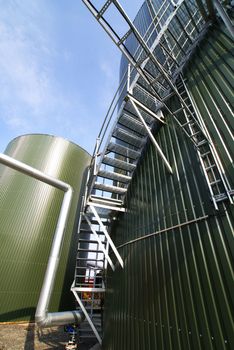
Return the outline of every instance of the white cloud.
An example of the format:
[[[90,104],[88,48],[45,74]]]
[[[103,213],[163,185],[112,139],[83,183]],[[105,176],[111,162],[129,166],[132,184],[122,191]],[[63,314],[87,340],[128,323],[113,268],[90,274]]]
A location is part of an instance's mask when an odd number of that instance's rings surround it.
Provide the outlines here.
[[[22,129],[27,130],[29,128],[29,124],[27,120],[28,119],[17,117],[13,117],[9,116],[11,117],[7,118],[6,123],[8,125],[13,129]]]
[[[36,47],[37,43],[30,39],[21,27],[12,27],[9,23],[1,23],[0,32],[0,64],[1,86],[3,87],[4,93],[1,98],[1,103],[7,103],[10,99],[12,104],[19,102],[25,103],[26,107],[30,108],[32,112],[36,112],[41,105],[43,104],[47,105],[50,99],[51,91],[49,72],[48,68],[40,62],[40,54],[39,56],[40,47]]]
[[[112,79],[115,79],[116,75],[116,69],[114,69],[113,65],[109,59],[108,61],[104,61],[100,63],[100,68],[101,70],[104,74],[106,79],[109,81]]]
[[[89,28],[90,24],[86,20],[85,13],[90,19],[90,14],[83,9],[82,4],[39,0],[41,1],[21,0],[0,0],[0,107],[0,128],[1,132],[0,147],[4,148],[10,139],[24,133],[48,133],[64,137],[92,149],[98,131],[117,85],[118,58],[113,57],[111,50],[98,46],[94,53],[90,45],[90,39],[95,43],[100,39],[94,25],[94,34],[90,35]]]

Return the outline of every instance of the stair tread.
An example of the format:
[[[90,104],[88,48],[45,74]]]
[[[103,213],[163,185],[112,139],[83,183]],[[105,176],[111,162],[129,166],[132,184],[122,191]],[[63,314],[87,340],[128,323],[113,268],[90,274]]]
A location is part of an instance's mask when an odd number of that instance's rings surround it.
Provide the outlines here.
[[[136,165],[134,164],[125,162],[121,160],[112,158],[105,156],[103,159],[103,164],[109,165],[114,167],[122,169],[128,171],[133,171],[136,167]]]
[[[139,151],[135,150],[129,146],[130,147],[126,147],[122,145],[118,144],[114,142],[110,142],[108,146],[107,147],[107,151],[109,151],[128,158],[135,160],[139,158],[141,154]]]
[[[95,202],[95,200],[99,201],[103,201],[104,200],[109,201],[116,205],[122,205],[123,203],[123,201],[121,200],[110,197],[107,197],[95,195],[91,195],[90,198],[90,200],[94,200]]]
[[[122,128],[116,127],[112,135],[113,137],[118,139],[126,143],[136,147],[140,149],[143,145],[145,140],[145,137],[139,137],[127,131]]]
[[[143,136],[146,136],[147,134],[147,132],[143,124],[137,119],[133,117],[126,113],[123,113],[120,117],[118,121],[118,123],[138,133]]]
[[[90,252],[99,253],[103,253],[103,251],[102,250],[98,250],[86,248],[78,248],[78,252]]]
[[[99,242],[96,240],[84,239],[80,238],[79,241],[79,243],[86,243],[97,244],[98,246]],[[106,244],[106,242],[104,241],[102,241],[102,244]]]
[[[118,181],[124,183],[129,183],[131,181],[131,177],[117,172],[111,172],[103,170],[99,170],[97,176],[113,180]]]
[[[96,189],[105,191],[113,193],[121,194],[125,194],[127,190],[126,188],[115,186],[109,185],[96,182],[95,181],[94,188]]]

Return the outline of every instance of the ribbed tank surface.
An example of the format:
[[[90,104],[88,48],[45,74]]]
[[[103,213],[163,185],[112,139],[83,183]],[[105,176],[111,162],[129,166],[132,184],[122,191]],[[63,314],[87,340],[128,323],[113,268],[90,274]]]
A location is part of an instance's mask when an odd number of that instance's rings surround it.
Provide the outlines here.
[[[6,322],[19,320],[33,320],[37,303],[45,272],[52,242],[64,194],[62,191],[10,168],[4,165],[0,165],[0,293],[0,322]],[[90,155],[77,145],[61,138],[48,135],[33,134],[18,137],[11,142],[6,149],[5,154],[33,167],[51,176],[66,182],[72,186],[74,192],[59,265],[49,311],[69,310],[74,308],[72,295],[70,289],[74,272],[76,245],[76,234],[80,197],[84,187],[85,177],[90,160]]]

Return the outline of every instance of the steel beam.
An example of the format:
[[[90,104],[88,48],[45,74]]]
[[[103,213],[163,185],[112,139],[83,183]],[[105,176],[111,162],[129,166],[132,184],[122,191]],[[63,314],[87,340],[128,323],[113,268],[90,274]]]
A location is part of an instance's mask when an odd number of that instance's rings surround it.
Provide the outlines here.
[[[144,126],[149,136],[157,151],[159,155],[163,161],[166,167],[170,174],[173,174],[172,168],[171,167],[165,156],[160,147],[156,141],[150,129],[146,123],[140,112],[135,103],[133,99],[130,97],[129,99],[138,116],[140,120]]]
[[[123,268],[124,264],[122,259],[115,246],[107,230],[103,224],[100,217],[99,216],[94,206],[92,205],[90,205],[90,208],[99,224],[104,234],[112,249],[114,253],[122,268]]]
[[[115,270],[114,264],[113,263],[109,256],[107,251],[106,250],[95,229],[93,229],[91,221],[89,219],[86,214],[84,214],[84,218],[85,218],[87,222],[90,227],[90,228],[96,239],[99,244],[99,246],[103,252],[103,253],[105,257],[108,261],[113,271]]]

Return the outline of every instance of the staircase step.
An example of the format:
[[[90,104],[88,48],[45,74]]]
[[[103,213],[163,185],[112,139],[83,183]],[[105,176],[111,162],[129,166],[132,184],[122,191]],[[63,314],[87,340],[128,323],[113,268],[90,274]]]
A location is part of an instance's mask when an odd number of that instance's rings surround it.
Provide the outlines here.
[[[99,267],[94,267],[88,266],[90,267],[83,266],[80,266],[76,267],[77,270],[82,269],[88,270],[86,269],[95,270],[103,270]]]
[[[103,255],[103,251],[102,250],[98,250],[87,248],[78,248],[78,252],[85,252],[98,253],[102,253]]]
[[[90,229],[89,230],[81,231],[80,229],[80,235],[85,235],[81,237],[84,237],[86,235],[92,235],[93,233]],[[105,234],[101,231],[97,231],[96,229],[96,233],[99,235],[103,235]]]
[[[90,219],[91,224],[94,225],[99,225],[97,220],[95,219]],[[111,224],[107,221],[102,221],[102,222],[104,226],[108,226]],[[83,222],[86,224],[87,223],[85,219],[84,220]],[[102,234],[100,230],[98,233],[98,234]],[[91,230],[89,230],[89,233],[92,234]]]
[[[92,260],[92,258],[88,258],[84,257],[83,258],[81,257],[77,257],[76,260],[89,261],[90,261],[104,262],[104,260],[102,259],[97,259],[93,258]],[[77,268],[79,268],[78,266]]]
[[[117,172],[111,172],[103,170],[99,170],[98,174],[97,175],[104,178],[109,179],[123,183],[129,183],[131,181],[131,177]]]
[[[141,114],[147,124],[150,125],[154,123],[155,122],[155,118],[145,111],[141,109]],[[131,103],[127,103],[125,106],[123,111],[134,116],[134,117],[138,119],[138,117],[134,108]],[[143,101],[142,102],[140,98],[139,101],[140,102],[144,104],[145,100]],[[147,90],[147,89],[144,85],[144,90],[148,91]],[[149,107],[147,103],[147,108]],[[144,81],[141,82],[144,84]],[[135,96],[135,93],[132,94]],[[137,86],[136,88],[138,89]],[[135,87],[134,90],[135,92]],[[154,106],[155,108],[155,105]]]
[[[111,142],[108,146],[106,150],[117,154],[123,156],[127,157],[134,160],[138,159],[140,157],[141,153],[128,147],[125,147],[116,143]]]
[[[126,171],[133,172],[131,171],[135,170],[136,166],[135,164],[128,163],[121,160],[112,158],[105,156],[102,161],[103,163],[104,164],[109,165],[115,168],[115,167]]]
[[[104,184],[96,182],[95,181],[94,187],[95,189],[102,190],[102,191],[114,193],[119,194],[125,194],[127,190],[126,188],[120,187],[109,185]]]
[[[76,284],[75,283],[76,287],[78,287],[83,288],[81,287],[88,288],[93,288],[93,285],[92,283],[88,282],[79,282],[79,277],[76,276],[75,278],[76,282],[75,280]],[[95,284],[95,287],[94,288],[102,288],[102,284]],[[92,287],[90,287],[91,285]]]
[[[91,195],[90,198],[91,201],[99,202],[99,201],[103,202],[104,201],[109,202],[113,205],[117,205],[121,206],[123,203],[123,201],[121,200],[110,197],[101,196],[95,195]]]
[[[80,244],[85,243],[97,244],[98,245],[99,244],[97,240],[95,240],[83,239],[79,238],[79,243],[82,243]],[[106,243],[106,241],[101,241],[103,242],[101,243],[105,245]]]
[[[140,148],[144,145],[145,141],[145,138],[136,136],[125,130],[117,127],[114,131],[112,135],[115,138],[135,147]]]
[[[128,114],[124,113],[119,117],[118,124],[120,124],[133,131],[141,135],[142,136],[146,136],[147,134],[147,132],[144,126],[140,121],[133,117]]]

